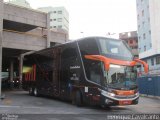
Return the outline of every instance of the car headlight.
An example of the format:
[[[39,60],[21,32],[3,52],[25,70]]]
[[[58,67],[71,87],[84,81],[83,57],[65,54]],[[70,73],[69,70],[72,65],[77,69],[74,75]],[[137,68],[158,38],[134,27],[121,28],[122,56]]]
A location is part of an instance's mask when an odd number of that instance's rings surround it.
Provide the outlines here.
[[[116,95],[114,93],[106,92],[108,91],[101,90],[101,94],[105,96],[109,96],[114,97]]]

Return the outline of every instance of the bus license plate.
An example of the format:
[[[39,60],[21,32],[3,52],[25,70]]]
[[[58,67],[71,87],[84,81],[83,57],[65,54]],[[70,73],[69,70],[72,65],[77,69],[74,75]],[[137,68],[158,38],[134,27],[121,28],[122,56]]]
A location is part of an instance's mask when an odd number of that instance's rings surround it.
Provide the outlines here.
[[[130,100],[125,100],[123,101],[119,101],[119,105],[128,105],[132,104],[132,101]]]

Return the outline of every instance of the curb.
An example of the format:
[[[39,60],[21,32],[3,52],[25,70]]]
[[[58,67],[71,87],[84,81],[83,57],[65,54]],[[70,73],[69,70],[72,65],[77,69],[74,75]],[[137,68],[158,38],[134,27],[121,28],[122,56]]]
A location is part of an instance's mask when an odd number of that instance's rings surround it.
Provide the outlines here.
[[[156,96],[144,94],[140,94],[140,97],[146,97],[151,98],[160,99],[160,96]]]

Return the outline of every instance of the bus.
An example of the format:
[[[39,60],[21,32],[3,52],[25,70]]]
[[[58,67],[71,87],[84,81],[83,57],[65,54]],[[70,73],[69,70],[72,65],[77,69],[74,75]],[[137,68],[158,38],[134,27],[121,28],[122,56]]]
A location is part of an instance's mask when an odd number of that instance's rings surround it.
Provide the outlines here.
[[[59,98],[63,100],[68,100],[77,105],[77,106],[81,106],[85,104],[98,105],[104,106],[127,105],[134,105],[138,103],[139,95],[137,81],[137,64],[141,64],[146,74],[148,73],[148,64],[138,58],[134,58],[127,44],[122,40],[115,39],[102,37],[88,37],[84,38],[59,45],[53,47],[38,51],[30,55],[26,56],[24,63],[25,65],[30,67],[30,71],[23,73],[23,87],[28,90],[30,95],[40,96],[41,95],[45,95],[54,97]]]

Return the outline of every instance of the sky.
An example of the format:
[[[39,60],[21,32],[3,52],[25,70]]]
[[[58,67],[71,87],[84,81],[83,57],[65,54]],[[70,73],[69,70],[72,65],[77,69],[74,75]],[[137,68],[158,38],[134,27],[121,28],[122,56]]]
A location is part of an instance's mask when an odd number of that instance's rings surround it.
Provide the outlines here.
[[[72,39],[77,39],[82,37],[93,36],[117,37],[118,33],[124,32],[133,31],[137,30],[136,11],[136,0],[27,0],[30,4],[32,8],[34,8],[50,6],[56,7],[60,6],[64,6],[67,10],[69,13],[69,37],[72,41]],[[116,35],[108,36],[108,32],[113,33]]]

